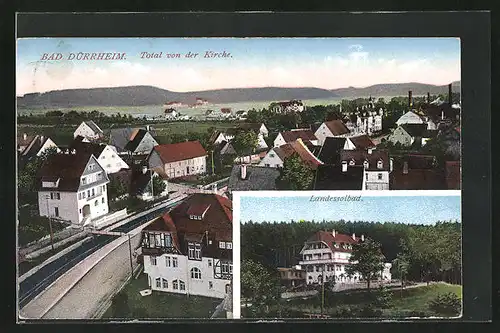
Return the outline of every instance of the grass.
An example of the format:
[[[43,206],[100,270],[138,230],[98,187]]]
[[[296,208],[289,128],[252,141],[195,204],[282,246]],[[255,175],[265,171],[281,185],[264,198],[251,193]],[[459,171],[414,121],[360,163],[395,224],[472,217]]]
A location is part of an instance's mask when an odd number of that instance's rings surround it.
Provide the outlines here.
[[[462,286],[443,283],[435,283],[425,286],[405,289],[402,293],[398,288],[391,289],[392,301],[387,309],[382,309],[381,317],[390,318],[417,316],[426,317],[442,317],[442,315],[429,310],[429,302],[440,294],[451,292],[455,293],[461,300],[462,296]],[[333,317],[341,317],[336,313],[343,308],[350,307],[361,307],[370,305],[366,294],[366,290],[351,290],[349,291],[339,292],[325,295],[325,313]],[[287,307],[294,311],[299,311],[303,313],[315,313],[319,314],[321,310],[321,295],[317,295],[307,299],[296,298],[285,303]]]
[[[128,313],[119,313],[114,316],[112,307],[108,308],[101,319],[118,318],[151,319],[178,318],[210,318],[216,307],[223,300],[197,296],[190,296],[157,291],[153,291],[152,295],[142,297],[139,293],[142,290],[149,288],[146,274],[141,274],[139,278],[133,280],[123,288],[123,292],[125,292],[128,298],[129,309]]]

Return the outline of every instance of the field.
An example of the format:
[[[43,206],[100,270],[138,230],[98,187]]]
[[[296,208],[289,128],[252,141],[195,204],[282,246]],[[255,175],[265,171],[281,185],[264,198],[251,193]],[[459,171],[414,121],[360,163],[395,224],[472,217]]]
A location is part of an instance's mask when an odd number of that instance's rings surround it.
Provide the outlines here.
[[[216,307],[223,300],[197,296],[192,296],[155,291],[149,296],[141,296],[139,291],[149,288],[146,274],[141,273],[139,279],[134,279],[124,287],[123,292],[127,294],[129,311],[122,310],[118,313],[113,315],[112,306],[102,315],[102,319],[115,318],[155,319],[172,318],[210,318]]]

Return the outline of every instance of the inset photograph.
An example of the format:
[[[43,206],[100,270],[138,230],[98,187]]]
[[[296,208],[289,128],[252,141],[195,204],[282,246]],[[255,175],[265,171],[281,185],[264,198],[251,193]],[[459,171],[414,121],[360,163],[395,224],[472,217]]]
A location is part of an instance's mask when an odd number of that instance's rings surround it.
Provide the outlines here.
[[[459,191],[408,191],[388,194],[384,192],[277,192],[238,192],[239,213],[235,223],[240,222],[241,244],[241,267],[234,267],[240,270],[240,316],[245,319],[256,318],[352,319],[361,318],[456,318],[461,316],[462,309],[461,220],[461,199]]]

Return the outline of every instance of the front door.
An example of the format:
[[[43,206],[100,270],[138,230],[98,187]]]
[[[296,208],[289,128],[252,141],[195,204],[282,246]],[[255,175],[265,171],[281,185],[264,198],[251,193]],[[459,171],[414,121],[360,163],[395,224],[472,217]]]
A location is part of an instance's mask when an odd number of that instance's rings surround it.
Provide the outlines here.
[[[85,218],[89,216],[90,216],[91,212],[90,211],[90,206],[89,204],[85,204],[87,205],[83,206],[82,212],[83,214],[83,218]]]

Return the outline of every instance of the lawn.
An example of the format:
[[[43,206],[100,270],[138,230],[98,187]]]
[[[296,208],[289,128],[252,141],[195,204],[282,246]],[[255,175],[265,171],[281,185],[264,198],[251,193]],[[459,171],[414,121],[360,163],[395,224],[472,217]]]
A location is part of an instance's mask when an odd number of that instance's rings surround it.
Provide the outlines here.
[[[112,305],[104,314],[101,319],[116,318],[153,319],[176,318],[210,318],[215,309],[223,300],[191,295],[191,296],[155,291],[149,296],[140,296],[139,291],[149,288],[146,274],[141,274],[138,279],[134,279],[122,289],[127,294],[129,311],[126,313],[120,312],[113,316],[113,312]]]
[[[382,314],[378,317],[390,318],[415,317],[443,317],[429,309],[429,302],[438,295],[452,292],[462,299],[462,286],[442,283],[435,283],[431,285],[405,289],[402,293],[398,288],[393,289],[388,293],[392,295],[390,305],[385,309],[380,309]],[[367,297],[366,290],[352,290],[343,292],[329,293],[325,293],[325,308],[324,313],[337,318],[347,317],[348,315],[339,315],[343,310],[366,306],[370,304]],[[315,296],[307,299],[298,298],[283,302],[283,305],[293,312],[312,313],[321,314],[321,294]]]

